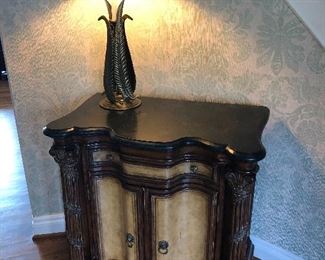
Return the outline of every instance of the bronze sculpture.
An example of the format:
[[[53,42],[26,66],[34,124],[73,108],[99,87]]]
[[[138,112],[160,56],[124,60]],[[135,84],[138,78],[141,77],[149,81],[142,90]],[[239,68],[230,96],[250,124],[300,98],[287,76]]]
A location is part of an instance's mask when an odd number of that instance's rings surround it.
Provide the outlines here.
[[[116,21],[112,21],[112,7],[108,0],[105,0],[108,11],[109,19],[103,15],[97,20],[104,20],[107,27],[107,45],[105,61],[104,76],[104,81],[105,97],[101,100],[99,105],[104,109],[121,111],[135,108],[141,105],[141,100],[134,95],[136,84],[136,78],[125,32],[125,22],[127,19],[134,20],[128,14],[123,15],[123,9],[125,0],[122,0],[117,9]]]

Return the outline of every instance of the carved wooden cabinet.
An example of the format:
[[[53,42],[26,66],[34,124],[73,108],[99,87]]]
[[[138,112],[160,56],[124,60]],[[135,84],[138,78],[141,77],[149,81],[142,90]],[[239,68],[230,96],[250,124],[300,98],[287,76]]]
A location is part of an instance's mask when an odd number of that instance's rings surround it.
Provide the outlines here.
[[[266,156],[260,138],[270,111],[265,107],[180,101],[152,98],[142,98],[143,104],[138,109],[121,112],[106,111],[97,106],[102,94],[96,94],[72,113],[47,125],[44,130],[45,134],[55,140],[50,152],[61,169],[67,236],[70,246],[71,259],[138,260],[203,260],[226,259],[252,259],[253,247],[249,235],[255,179],[258,168],[257,162]]]

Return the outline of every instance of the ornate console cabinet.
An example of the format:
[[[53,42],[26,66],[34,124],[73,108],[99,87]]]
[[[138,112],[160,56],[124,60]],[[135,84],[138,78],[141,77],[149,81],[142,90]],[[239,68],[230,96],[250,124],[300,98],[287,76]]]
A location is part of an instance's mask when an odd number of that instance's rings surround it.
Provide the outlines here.
[[[136,109],[123,112],[105,111],[97,106],[102,94],[96,94],[72,113],[47,125],[43,133],[55,140],[50,152],[61,169],[67,236],[70,246],[71,259],[136,260],[204,260],[227,259],[253,259],[253,246],[249,237],[255,178],[258,168],[257,162],[265,157],[265,151],[261,143],[260,138],[269,115],[269,110],[265,107],[180,101],[152,98],[142,98],[144,104]]]

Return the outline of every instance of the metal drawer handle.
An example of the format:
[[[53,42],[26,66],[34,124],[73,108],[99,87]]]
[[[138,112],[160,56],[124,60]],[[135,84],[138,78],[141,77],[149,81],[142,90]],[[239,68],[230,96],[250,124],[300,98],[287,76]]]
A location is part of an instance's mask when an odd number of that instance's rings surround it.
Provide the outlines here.
[[[167,241],[163,240],[161,241],[159,241],[158,244],[158,252],[161,254],[166,254],[168,253],[168,249],[169,245]]]
[[[194,174],[198,173],[198,166],[194,165],[191,165],[190,167],[190,171],[193,175]]]
[[[107,155],[106,153],[106,160],[108,161],[112,161],[113,159],[113,155],[108,153]]]
[[[132,234],[128,233],[127,234],[127,239],[126,240],[129,248],[132,248],[134,244],[135,240],[134,236]]]
[[[94,163],[95,162],[111,162],[116,160],[117,158],[117,157],[116,153],[110,151],[102,150],[96,150],[98,151],[94,151],[92,155]]]

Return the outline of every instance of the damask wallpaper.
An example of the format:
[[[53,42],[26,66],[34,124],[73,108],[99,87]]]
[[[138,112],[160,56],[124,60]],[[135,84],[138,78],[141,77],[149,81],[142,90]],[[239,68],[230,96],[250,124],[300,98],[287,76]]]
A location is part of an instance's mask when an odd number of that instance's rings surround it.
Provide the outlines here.
[[[135,18],[133,22],[127,22],[128,37],[137,75],[137,91],[138,95],[221,102],[259,104],[268,106],[271,111],[271,117],[263,138],[268,154],[258,175],[254,208],[252,234],[258,237],[308,259],[325,259],[325,108],[325,52],[305,27],[282,0],[126,0],[126,12]],[[9,75],[23,157],[34,216],[38,216],[62,212],[61,194],[58,168],[48,154],[51,141],[42,135],[42,128],[46,123],[70,112],[91,95],[102,90],[103,61],[106,41],[105,24],[96,21],[98,17],[106,12],[104,1],[71,0],[67,1],[33,0],[2,0],[0,12],[0,29]]]

